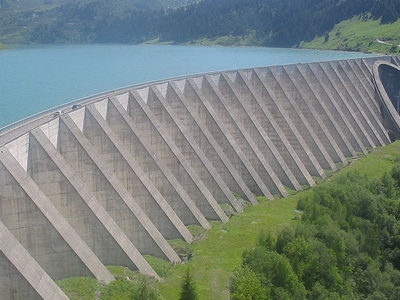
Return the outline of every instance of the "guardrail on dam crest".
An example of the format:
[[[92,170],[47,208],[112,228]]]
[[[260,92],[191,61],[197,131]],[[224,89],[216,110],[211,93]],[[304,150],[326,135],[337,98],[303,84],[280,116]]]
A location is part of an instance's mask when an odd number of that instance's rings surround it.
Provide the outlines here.
[[[268,198],[285,197],[287,188],[301,190],[303,186],[313,186],[315,177],[325,178],[325,170],[336,170],[361,154],[368,154],[368,149],[385,145],[399,137],[400,85],[399,56],[369,58],[279,66],[229,71],[179,78],[126,88],[85,101],[82,106],[56,117],[50,112],[3,134],[0,154],[0,299],[69,299],[54,282],[68,277],[91,276],[107,284],[114,279],[105,266],[110,265],[124,266],[158,278],[156,273],[142,256],[148,254],[174,263],[182,260],[168,243],[168,239],[181,239],[190,243],[193,238],[186,226],[195,224],[210,229],[210,220],[228,221],[229,212],[240,212],[246,202],[258,203],[254,195],[264,195]]]

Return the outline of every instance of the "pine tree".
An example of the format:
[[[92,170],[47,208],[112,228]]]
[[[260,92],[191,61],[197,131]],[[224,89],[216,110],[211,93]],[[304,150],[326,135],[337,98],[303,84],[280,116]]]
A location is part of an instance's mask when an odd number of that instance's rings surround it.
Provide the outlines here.
[[[198,296],[195,284],[191,272],[187,270],[183,281],[181,285],[181,289],[180,296],[179,300],[198,300]]]

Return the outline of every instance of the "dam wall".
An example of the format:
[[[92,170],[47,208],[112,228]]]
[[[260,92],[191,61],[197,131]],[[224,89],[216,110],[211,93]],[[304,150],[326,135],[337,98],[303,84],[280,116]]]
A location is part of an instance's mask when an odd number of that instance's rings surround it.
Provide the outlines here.
[[[193,225],[211,229],[210,221],[228,222],[230,214],[243,211],[246,205],[257,205],[256,196],[264,196],[269,199],[284,198],[290,189],[300,191],[306,186],[315,186],[315,178],[325,178],[327,172],[334,172],[370,150],[390,143],[399,137],[400,85],[394,78],[399,78],[400,57],[383,56],[370,58],[255,68],[197,75],[130,87],[87,101],[76,109],[69,109],[60,116],[47,115],[28,126],[3,133],[3,138],[10,138],[0,146],[0,294],[1,300],[22,299],[69,299],[54,282],[70,277],[91,276],[106,284],[114,280],[106,266],[119,265],[159,278],[145,258],[147,254],[177,264],[182,260],[168,241],[178,238],[189,243],[194,239],[189,229]]]

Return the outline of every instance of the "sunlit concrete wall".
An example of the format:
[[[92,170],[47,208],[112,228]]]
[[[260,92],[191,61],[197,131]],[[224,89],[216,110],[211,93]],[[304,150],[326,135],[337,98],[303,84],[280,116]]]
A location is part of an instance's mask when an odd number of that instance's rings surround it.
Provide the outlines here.
[[[256,196],[263,195],[270,199],[287,196],[288,189],[300,191],[305,186],[314,186],[316,177],[324,178],[327,171],[334,171],[348,164],[350,160],[368,153],[369,149],[391,143],[387,127],[396,132],[396,119],[389,119],[387,109],[383,111],[382,92],[375,88],[381,81],[373,71],[373,64],[379,60],[397,69],[399,57],[383,57],[258,68],[199,75],[133,87],[121,92],[110,94],[101,99],[58,117],[26,133],[0,148],[0,299],[68,299],[53,281],[75,276],[92,276],[107,284],[114,279],[105,266],[110,265],[126,266],[152,276],[159,277],[142,255],[151,255],[175,263],[180,262],[180,258],[167,241],[178,238],[190,243],[194,239],[187,226],[196,225],[209,229],[211,220],[227,222],[232,212],[241,212],[246,203],[257,204]]]

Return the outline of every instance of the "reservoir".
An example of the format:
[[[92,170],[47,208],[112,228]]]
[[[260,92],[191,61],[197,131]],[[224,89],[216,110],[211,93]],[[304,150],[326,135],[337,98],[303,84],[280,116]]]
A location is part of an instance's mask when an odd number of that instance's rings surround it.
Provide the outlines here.
[[[162,45],[37,45],[33,46],[19,46],[8,50],[0,51],[0,128],[39,112],[80,98],[99,93],[146,82],[187,75],[217,71],[319,61],[324,61],[365,57],[375,55],[351,52],[245,47],[178,46]]]

